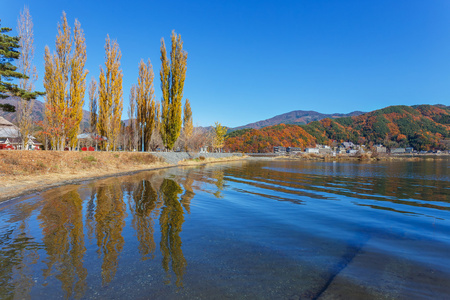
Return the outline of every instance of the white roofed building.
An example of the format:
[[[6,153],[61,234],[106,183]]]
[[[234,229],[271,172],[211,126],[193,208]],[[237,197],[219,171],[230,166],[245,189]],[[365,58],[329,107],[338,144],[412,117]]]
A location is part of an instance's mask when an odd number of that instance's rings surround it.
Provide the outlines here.
[[[0,150],[15,150],[22,149],[22,138],[18,127],[13,124],[0,116]],[[29,150],[34,149],[38,149],[42,144],[36,141],[35,137],[31,136],[28,136],[28,142],[25,148]]]

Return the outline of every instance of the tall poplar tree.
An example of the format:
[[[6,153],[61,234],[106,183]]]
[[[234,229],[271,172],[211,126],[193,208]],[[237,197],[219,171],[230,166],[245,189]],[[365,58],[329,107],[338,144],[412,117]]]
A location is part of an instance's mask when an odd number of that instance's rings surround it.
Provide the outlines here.
[[[17,67],[12,64],[14,60],[19,58],[20,53],[17,49],[19,48],[19,37],[12,37],[6,34],[13,29],[5,27],[0,27],[0,100],[12,96],[16,96],[26,100],[34,99],[40,95],[44,95],[44,93],[35,91],[28,91],[11,82],[15,79],[26,79],[29,77],[22,73],[16,71]],[[8,104],[0,104],[0,110],[15,112],[15,107]]]
[[[44,86],[47,92],[46,103],[46,111],[47,123],[51,129],[52,147],[64,150],[67,137],[69,140],[69,146],[75,147],[82,117],[82,107],[84,102],[85,86],[85,81],[88,71],[84,69],[86,58],[86,48],[84,34],[79,21],[75,20],[73,40],[71,34],[71,30],[68,24],[65,11],[61,18],[61,23],[58,24],[58,34],[56,38],[56,54],[51,54],[48,45],[45,49],[45,67]]]
[[[75,24],[73,34],[74,51],[71,60],[70,96],[67,105],[71,108],[69,117],[73,120],[73,127],[69,128],[68,136],[69,140],[69,144],[73,149],[77,144],[77,137],[79,133],[81,121],[83,117],[83,108],[86,85],[86,77],[89,71],[85,70],[86,56],[86,47],[84,33],[78,20],[75,20]]]
[[[134,150],[138,148],[139,133],[139,129],[137,125],[137,118],[136,114],[137,100],[136,92],[137,88],[136,85],[133,84],[130,89],[129,100],[129,107],[128,111],[129,123],[130,132],[129,130],[130,138],[129,136],[130,142],[130,150]]]
[[[97,83],[94,77],[92,77],[89,86],[88,90],[89,98],[89,106],[90,114],[89,121],[90,131],[91,137],[94,136],[95,142],[95,148],[97,151],[98,138],[96,134],[97,133],[98,111],[98,98]]]
[[[28,8],[26,5],[23,11],[20,12],[17,29],[20,38],[19,43],[21,53],[18,62],[18,68],[21,73],[28,77],[19,79],[19,87],[28,92],[32,92],[34,88],[34,82],[38,79],[36,68],[33,64],[34,52],[34,45],[33,22]],[[17,112],[18,125],[22,138],[22,149],[25,149],[33,124],[31,116],[34,104],[34,99],[27,100],[25,99],[20,99],[19,106]]]
[[[96,78],[92,78],[90,83],[88,92],[89,94],[89,99],[90,119],[89,118],[90,131],[91,133],[95,133],[97,128],[97,118],[98,112],[97,114],[98,106],[98,100],[97,83],[95,79]]]
[[[160,123],[161,136],[165,147],[172,151],[174,145],[180,134],[182,123],[182,101],[184,84],[186,72],[187,52],[183,50],[183,43],[181,39],[181,36],[172,31],[171,39],[172,45],[170,55],[170,62],[168,58],[164,40],[165,39],[161,38],[161,60],[162,64],[160,72],[162,94],[161,107],[161,125]]]
[[[45,105],[45,111],[44,109],[45,117],[44,124],[46,136],[50,138],[50,144],[51,148],[55,149],[59,147],[59,138],[61,125],[58,121],[59,117],[57,114],[58,107],[57,102],[57,85],[56,74],[57,70],[54,61],[56,56],[51,54],[47,45],[45,48],[45,53],[44,57],[45,63],[44,86],[46,90]]]
[[[44,55],[45,63],[44,85],[47,94],[46,101],[46,114],[48,124],[51,130],[51,139],[52,147],[60,150],[64,150],[65,142],[70,124],[68,116],[68,112],[69,108],[66,102],[69,92],[68,88],[69,84],[70,63],[71,49],[72,45],[70,31],[65,12],[64,11],[61,19],[61,23],[58,23],[58,33],[56,39],[56,54],[51,54],[48,46],[46,46]]]
[[[192,113],[190,103],[188,99],[187,98],[185,104],[184,108],[183,127],[183,131],[185,139],[185,150],[188,151],[188,147],[190,138],[192,136],[193,130],[193,124]]]
[[[162,140],[160,130],[161,108],[160,110],[160,101],[156,101],[155,108],[155,123],[150,142],[150,148],[154,151],[158,148],[162,146]]]
[[[99,114],[98,125],[99,133],[107,138],[105,149],[108,151],[113,149],[115,147],[120,130],[123,105],[123,98],[122,81],[123,75],[120,66],[121,52],[117,43],[115,40],[111,41],[109,35],[107,35],[105,46],[105,70],[100,66],[99,95]]]
[[[152,67],[150,60],[149,59],[146,65],[142,59],[139,65],[139,73],[136,97],[137,103],[137,121],[143,130],[144,138],[143,138],[147,151],[149,150],[150,146],[150,142],[152,135],[153,130],[155,127],[155,119],[156,115],[155,110],[156,109],[154,95],[154,87],[153,85],[154,75]],[[140,139],[140,143],[142,143],[142,139]]]

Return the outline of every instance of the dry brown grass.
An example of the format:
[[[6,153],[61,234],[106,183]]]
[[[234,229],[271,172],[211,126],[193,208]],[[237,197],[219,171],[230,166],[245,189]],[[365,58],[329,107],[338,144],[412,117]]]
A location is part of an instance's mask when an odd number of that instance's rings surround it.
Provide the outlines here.
[[[0,151],[0,201],[9,199],[19,195],[41,190],[63,184],[72,184],[87,179],[124,174],[131,172],[154,169],[169,166],[158,158],[148,153],[118,152],[71,152],[67,151],[63,152],[55,151]]]
[[[122,175],[137,171],[150,170],[171,166],[160,159],[148,153],[118,152],[73,152],[67,151],[63,152],[55,151],[0,151],[0,202],[17,196],[39,191],[64,184],[73,184],[88,179],[110,176]],[[197,161],[192,161],[180,163],[179,165],[190,165],[241,159],[241,157],[233,157],[221,159],[211,159],[202,157]]]
[[[68,173],[72,174],[85,171],[123,169],[134,168],[138,166],[148,166],[160,162],[158,158],[148,153],[116,152],[93,152],[53,151],[0,151],[0,175],[7,176],[18,176],[39,174]]]

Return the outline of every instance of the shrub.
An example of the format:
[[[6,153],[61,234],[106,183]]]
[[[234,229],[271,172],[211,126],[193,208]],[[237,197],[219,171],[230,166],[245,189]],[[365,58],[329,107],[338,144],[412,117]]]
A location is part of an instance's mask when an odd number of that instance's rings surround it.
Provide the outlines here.
[[[97,162],[97,160],[94,156],[90,155],[91,156],[87,156],[83,158],[84,161],[89,162]]]

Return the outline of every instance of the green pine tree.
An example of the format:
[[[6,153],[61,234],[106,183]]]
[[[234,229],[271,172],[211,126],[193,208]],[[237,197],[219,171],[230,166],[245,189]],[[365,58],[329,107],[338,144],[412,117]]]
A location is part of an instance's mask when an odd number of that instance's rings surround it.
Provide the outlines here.
[[[16,71],[17,67],[12,64],[14,60],[19,58],[20,54],[18,50],[19,46],[19,37],[8,36],[6,33],[10,32],[12,28],[0,27],[0,99],[4,99],[10,96],[16,96],[26,100],[35,99],[40,95],[44,95],[45,93],[34,91],[32,93],[20,88],[17,84],[12,83],[12,79],[26,79],[29,77]],[[5,111],[14,112],[16,107],[8,104],[0,104],[0,109]]]

